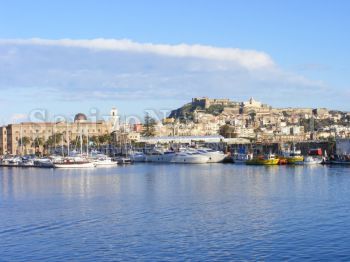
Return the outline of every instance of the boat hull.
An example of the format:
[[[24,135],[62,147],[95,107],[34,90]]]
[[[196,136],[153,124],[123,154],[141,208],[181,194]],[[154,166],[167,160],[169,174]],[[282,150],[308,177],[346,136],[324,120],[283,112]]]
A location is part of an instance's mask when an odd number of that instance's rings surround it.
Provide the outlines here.
[[[118,163],[113,161],[98,161],[94,162],[94,165],[97,167],[110,167],[117,166]]]
[[[208,157],[208,161],[206,162],[211,163],[218,163],[223,162],[226,156],[227,155],[216,153],[218,154],[205,154],[203,155]]]
[[[246,163],[248,165],[278,165],[279,161],[279,159],[253,159],[251,160],[247,160]]]
[[[176,156],[170,161],[173,163],[191,164],[201,164],[208,163],[209,159],[207,156],[199,155],[195,155],[197,156]]]
[[[161,154],[159,155],[146,155],[146,159],[145,157],[146,162],[153,162],[168,163],[172,161],[172,160],[175,156],[175,154]]]
[[[302,156],[296,156],[294,157],[288,157],[286,158],[287,162],[287,164],[296,164],[304,161],[304,157]]]
[[[63,168],[67,169],[74,168],[93,168],[95,167],[94,163],[90,162],[86,162],[88,163],[55,163],[54,166],[56,168]]]

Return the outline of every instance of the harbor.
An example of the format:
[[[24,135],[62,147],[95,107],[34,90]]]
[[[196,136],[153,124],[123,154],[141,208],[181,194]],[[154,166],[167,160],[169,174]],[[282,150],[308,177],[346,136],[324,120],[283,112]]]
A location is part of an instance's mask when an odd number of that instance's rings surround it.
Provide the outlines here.
[[[176,260],[230,260],[233,256],[238,260],[253,261],[257,256],[263,260],[286,260],[289,256],[301,261],[306,257],[330,260],[340,254],[349,255],[347,245],[350,240],[348,230],[350,223],[348,219],[350,168],[343,166],[310,165],[306,166],[256,166],[229,164],[182,164],[148,163],[146,164],[120,165],[114,168],[49,169],[23,168],[0,168],[0,240],[1,259],[5,261],[63,261],[67,260],[82,261],[98,261],[102,257],[108,261],[141,260],[145,261]]]
[[[186,138],[177,137],[183,143],[177,143],[173,136],[172,140],[166,141],[162,138],[157,140],[157,142],[162,141],[164,143],[148,144],[143,147],[131,147],[125,146],[121,148],[113,148],[110,144],[106,147],[105,154],[95,148],[83,147],[83,143],[81,143],[80,151],[74,150],[65,152],[63,147],[60,149],[62,154],[40,156],[36,155],[15,155],[17,156],[6,155],[0,157],[0,167],[21,167],[26,168],[30,167],[47,168],[83,168],[106,167],[117,167],[118,164],[147,163],[191,164],[229,163],[236,164],[259,165],[311,165],[316,164],[339,165],[350,165],[350,158],[348,153],[350,148],[350,144],[349,140],[338,140],[336,143],[332,142],[324,143],[326,142],[297,143],[281,145],[282,144],[243,144],[229,145],[223,141],[219,142],[214,141],[216,137],[210,137],[211,143],[203,143],[206,137],[200,138],[203,142],[195,143],[193,136],[190,141],[186,141]]]

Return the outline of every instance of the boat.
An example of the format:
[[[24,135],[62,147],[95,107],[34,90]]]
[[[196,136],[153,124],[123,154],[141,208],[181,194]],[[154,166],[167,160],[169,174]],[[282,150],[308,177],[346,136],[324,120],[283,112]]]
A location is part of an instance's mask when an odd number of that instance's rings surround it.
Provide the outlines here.
[[[253,155],[252,154],[240,153],[235,153],[232,155],[232,159],[233,163],[238,164],[244,164],[249,160],[253,159]]]
[[[175,152],[171,150],[165,150],[162,148],[156,147],[148,153],[146,154],[145,159],[146,162],[153,162],[170,163],[174,156],[175,156]]]
[[[58,162],[54,162],[54,167],[57,168],[94,168],[95,166],[96,165],[92,162],[87,160],[87,159],[77,156],[73,157],[68,157],[62,158],[62,160]]]
[[[350,165],[350,155],[333,155],[329,158],[329,162],[330,164],[343,165]]]
[[[306,156],[303,161],[296,162],[295,164],[300,165],[307,165],[322,164],[323,162],[323,158],[314,156]]]
[[[88,159],[97,167],[106,167],[115,166],[118,164],[117,162],[112,160],[112,158],[107,156],[107,155],[99,153],[92,153],[91,157]]]
[[[113,161],[119,164],[123,164],[121,165],[127,164],[131,164],[132,162],[131,158],[123,156],[118,156],[120,157],[115,157],[114,156]]]
[[[268,155],[259,156],[255,157],[252,159],[246,161],[246,164],[249,165],[278,165],[279,161],[279,159],[273,154],[266,154]]]
[[[134,162],[145,162],[146,160],[146,155],[142,152],[134,152],[130,154],[130,159]]]
[[[18,166],[23,167],[34,167],[34,159],[30,157],[26,156],[25,156],[21,158],[21,160],[18,164]]]
[[[38,158],[34,160],[34,165],[35,167],[44,168],[53,168],[54,166],[53,161],[51,159],[47,158]]]
[[[282,155],[280,158],[281,165],[285,160],[287,164],[296,164],[299,162],[303,162],[304,158],[301,154],[301,150],[296,150],[295,145],[292,150],[282,151]]]
[[[209,159],[209,157],[205,155],[201,154],[197,152],[192,152],[189,150],[184,151],[176,152],[170,161],[172,163],[176,163],[195,164],[199,164],[208,163]]]
[[[208,148],[199,148],[195,151],[202,155],[206,156],[209,158],[208,163],[218,163],[223,162],[226,157],[226,156],[222,151],[218,151]]]
[[[92,161],[93,163],[96,167],[100,167],[104,166],[105,167],[115,166],[119,163],[115,161],[112,161],[112,158],[105,156],[103,157],[97,158]]]
[[[1,166],[11,167],[15,167],[19,166],[22,160],[21,161],[21,157],[17,156],[5,156],[1,161]]]

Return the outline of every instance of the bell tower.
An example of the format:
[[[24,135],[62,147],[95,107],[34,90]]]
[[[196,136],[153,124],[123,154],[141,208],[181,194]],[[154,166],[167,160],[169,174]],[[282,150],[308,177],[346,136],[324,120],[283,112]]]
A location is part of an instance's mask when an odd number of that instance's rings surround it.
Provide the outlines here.
[[[110,112],[110,118],[109,122],[110,120],[111,130],[112,132],[115,131],[119,130],[119,121],[118,110],[114,107],[113,107]]]

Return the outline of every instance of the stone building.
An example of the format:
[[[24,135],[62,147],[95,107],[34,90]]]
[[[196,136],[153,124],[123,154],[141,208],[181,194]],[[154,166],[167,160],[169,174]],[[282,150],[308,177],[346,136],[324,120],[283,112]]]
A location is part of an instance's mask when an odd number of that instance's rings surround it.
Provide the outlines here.
[[[115,115],[111,116],[109,121],[99,120],[101,121],[90,122],[84,114],[80,113],[74,116],[74,122],[68,122],[64,121],[60,122],[26,122],[15,124],[10,124],[4,127],[1,127],[0,138],[0,154],[10,154],[14,155],[19,154],[34,154],[50,137],[54,139],[57,136],[61,137],[61,141],[54,141],[59,145],[63,144],[67,145],[68,141],[76,140],[81,134],[89,137],[109,134],[116,128],[114,119]],[[112,110],[112,114],[117,112]]]

